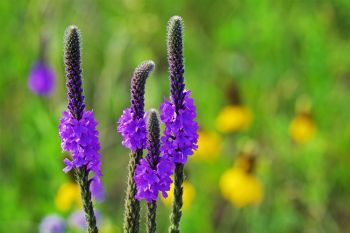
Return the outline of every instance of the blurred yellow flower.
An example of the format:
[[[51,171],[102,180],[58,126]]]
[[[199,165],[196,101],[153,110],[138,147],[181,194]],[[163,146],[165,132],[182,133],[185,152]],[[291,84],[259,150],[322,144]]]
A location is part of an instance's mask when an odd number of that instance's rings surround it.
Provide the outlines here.
[[[193,157],[194,159],[203,160],[209,160],[217,158],[220,152],[221,146],[221,138],[215,133],[209,132],[199,131],[198,148],[195,152]]]
[[[222,176],[220,180],[220,188],[223,195],[225,199],[229,200],[232,204],[238,208],[243,207],[250,204],[257,204],[261,202],[263,195],[263,189],[262,185],[258,179],[254,176],[250,174],[239,168],[234,167],[226,171]]]
[[[189,207],[193,200],[195,196],[195,190],[193,186],[187,181],[184,181],[183,186],[183,209],[185,210]],[[169,191],[167,192],[168,196],[167,198],[163,198],[162,196],[162,199],[165,205],[170,206],[171,206],[173,201],[174,195],[174,183],[172,183]]]
[[[73,205],[75,205],[79,208],[83,207],[82,206],[80,191],[78,184],[70,182],[65,182],[67,183],[62,184],[59,189],[55,198],[55,204],[58,209],[62,211],[66,211],[70,210]]]
[[[251,125],[252,117],[251,111],[246,107],[238,105],[231,105],[224,107],[222,111],[219,114],[216,120],[216,126],[219,131],[226,133],[247,129]]]
[[[311,118],[306,114],[300,114],[296,116],[295,117],[290,124],[289,131],[290,135],[293,140],[298,143],[305,143],[309,141],[314,135],[315,131],[315,125]]]

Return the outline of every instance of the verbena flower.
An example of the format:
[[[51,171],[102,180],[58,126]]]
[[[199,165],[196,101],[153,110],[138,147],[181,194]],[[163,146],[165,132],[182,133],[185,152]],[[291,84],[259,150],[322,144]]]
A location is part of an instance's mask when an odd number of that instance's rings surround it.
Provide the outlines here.
[[[140,118],[137,118],[133,116],[136,115],[132,112],[131,108],[126,108],[123,112],[122,116],[119,118],[118,123],[118,132],[121,133],[121,134],[123,138],[122,143],[125,147],[131,149],[129,150],[135,151],[138,149],[142,149],[146,140],[146,126],[144,117]]]
[[[179,107],[176,113],[176,107],[172,97],[170,102],[165,99],[161,107],[161,119],[165,124],[164,136],[161,139],[163,145],[161,149],[164,154],[165,155],[173,159],[173,162],[182,164],[186,163],[188,156],[192,155],[194,150],[197,149],[198,133],[198,123],[194,120],[196,117],[196,111],[193,99],[190,96],[190,91],[184,91],[184,99],[180,108]]]
[[[97,122],[95,121],[94,116],[92,111],[84,111],[81,119],[79,120],[75,119],[69,112],[64,111],[60,120],[59,129],[59,134],[62,141],[61,146],[63,150],[71,152],[72,160],[66,158],[64,161],[65,165],[64,172],[67,172],[74,168],[78,168],[84,165],[86,165],[88,169],[94,172],[98,176],[102,176],[101,169],[101,164],[100,160],[101,156],[99,152],[100,148],[98,137],[98,132],[96,129]]]
[[[123,139],[122,143],[125,147],[130,149],[128,171],[127,191],[126,192],[125,204],[124,225],[123,223],[124,232],[139,232],[140,202],[135,198],[137,190],[134,178],[136,166],[141,160],[144,148],[146,147],[147,139],[144,108],[144,102],[145,86],[147,78],[154,68],[154,61],[146,61],[137,67],[134,72],[131,81],[131,104],[130,108],[126,109],[118,121],[118,132],[122,135]]]
[[[144,108],[144,104],[145,84],[150,72],[154,69],[154,65],[153,61],[146,61],[140,65],[136,68],[131,81],[131,107],[124,110],[122,115],[118,121],[118,132],[123,136],[122,144],[127,148],[133,151],[144,148],[147,138]]]
[[[54,89],[55,87],[55,73],[53,69],[49,67],[49,66],[45,61],[41,60],[39,60],[39,61],[35,63],[31,69],[29,76],[28,84],[30,89],[35,93],[39,95],[50,95]]]
[[[39,227],[39,233],[65,233],[66,231],[66,224],[64,220],[60,217],[58,215],[52,214],[54,215],[49,215],[42,219],[42,220]]]
[[[139,200],[144,199],[149,203],[158,199],[158,192],[162,192],[163,196],[167,198],[167,192],[170,188],[170,185],[172,181],[170,177],[172,174],[174,169],[174,165],[170,159],[166,156],[160,157],[160,132],[158,116],[156,110],[151,110],[148,115],[148,122],[147,127],[148,131],[147,136],[147,148],[148,152],[145,158],[141,159],[140,164],[136,165],[135,176],[135,182],[137,186],[137,193],[135,197]]]
[[[80,47],[80,32],[76,26],[71,26],[67,28],[65,35],[64,61],[66,69],[66,84],[68,92],[68,112],[64,111],[60,120],[59,129],[59,134],[62,141],[61,146],[63,150],[71,153],[72,159],[64,159],[65,166],[64,173],[74,169],[77,183],[80,185],[80,189],[82,201],[89,232],[94,233],[98,232],[91,195],[91,182],[97,182],[97,186],[100,192],[104,188],[100,185],[101,167],[101,156],[99,152],[100,148],[98,137],[98,132],[96,128],[97,122],[92,111],[86,111],[85,108],[84,98],[82,85]],[[96,175],[91,178],[91,171]]]

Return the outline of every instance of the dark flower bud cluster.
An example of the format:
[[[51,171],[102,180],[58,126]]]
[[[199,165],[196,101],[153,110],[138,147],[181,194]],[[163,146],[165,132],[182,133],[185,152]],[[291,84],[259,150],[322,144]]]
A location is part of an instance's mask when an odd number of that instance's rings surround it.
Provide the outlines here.
[[[131,107],[124,110],[122,115],[118,121],[118,132],[122,135],[123,139],[122,144],[127,148],[133,151],[144,148],[146,144],[147,138],[145,118],[144,109],[144,102],[145,84],[148,77],[151,72],[154,68],[154,64],[153,61],[146,61],[137,67],[134,72],[133,76],[131,80]]]
[[[65,33],[64,59],[64,61],[66,68],[66,76],[67,82],[66,84],[68,92],[68,108],[71,114],[78,120],[82,119],[83,112],[85,108],[83,92],[82,83],[81,71],[80,44],[80,33],[77,27],[72,25],[68,27]]]

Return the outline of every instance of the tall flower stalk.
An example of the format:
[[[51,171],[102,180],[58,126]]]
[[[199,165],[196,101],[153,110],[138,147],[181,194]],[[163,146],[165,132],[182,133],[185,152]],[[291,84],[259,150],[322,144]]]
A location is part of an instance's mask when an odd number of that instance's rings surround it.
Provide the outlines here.
[[[65,166],[64,172],[68,172],[72,169],[74,169],[77,182],[80,186],[82,201],[89,233],[97,233],[98,231],[91,195],[90,184],[94,182],[101,184],[100,180],[101,172],[101,164],[100,160],[101,156],[99,152],[100,148],[98,137],[98,131],[96,130],[97,122],[94,118],[93,112],[85,110],[84,98],[82,85],[81,68],[80,39],[80,32],[76,26],[69,26],[66,30],[65,34],[64,61],[66,69],[66,84],[68,92],[68,111],[64,111],[60,120],[59,129],[59,134],[62,141],[61,146],[63,150],[71,153],[71,159],[64,159]],[[94,173],[93,177],[89,179],[89,174]],[[99,189],[102,189],[102,185],[98,185]]]
[[[140,202],[135,197],[137,191],[134,179],[136,166],[141,161],[143,150],[146,147],[147,141],[144,107],[144,98],[146,81],[149,75],[154,68],[154,61],[146,61],[137,67],[134,72],[131,82],[131,107],[124,110],[122,115],[118,121],[118,132],[122,134],[123,139],[122,144],[131,150],[128,171],[127,193],[125,200],[124,231],[126,233],[136,233],[139,231],[140,207]]]
[[[147,233],[155,233],[156,229],[156,217],[157,201],[159,192],[162,192],[163,196],[167,198],[167,193],[170,189],[170,185],[172,181],[170,177],[173,171],[173,163],[167,156],[160,156],[160,131],[158,115],[156,110],[153,109],[148,112],[147,127],[147,148],[148,152],[145,158],[142,158],[135,171],[135,182],[137,186],[137,192],[136,197],[138,200],[145,199],[147,202]]]
[[[165,124],[164,136],[161,138],[162,144],[161,150],[164,156],[171,158],[175,164],[174,181],[174,197],[170,219],[171,223],[169,230],[170,233],[180,232],[180,222],[182,214],[183,197],[184,166],[187,161],[188,156],[192,155],[194,150],[197,149],[198,133],[198,124],[194,120],[196,116],[196,111],[193,99],[190,96],[190,91],[185,90],[184,75],[183,52],[183,21],[181,17],[177,16],[173,16],[169,21],[168,28],[168,39],[167,37],[169,72],[169,76],[171,84],[170,91],[170,102],[165,99],[161,107],[161,119]]]

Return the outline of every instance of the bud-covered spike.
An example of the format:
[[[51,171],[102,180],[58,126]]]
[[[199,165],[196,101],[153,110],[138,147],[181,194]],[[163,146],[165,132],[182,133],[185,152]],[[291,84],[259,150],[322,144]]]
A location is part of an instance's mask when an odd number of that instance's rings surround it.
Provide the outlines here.
[[[168,31],[168,57],[169,69],[171,85],[171,93],[176,109],[176,113],[181,108],[182,108],[184,96],[183,92],[185,88],[184,79],[183,48],[183,21],[181,17],[177,16],[174,16],[170,18],[167,31]]]
[[[66,75],[67,81],[66,85],[68,90],[68,108],[70,112],[76,119],[81,120],[82,116],[85,106],[82,86],[81,67],[80,41],[80,34],[79,30],[76,26],[72,25],[67,28],[65,32],[64,45],[64,61],[66,68]]]
[[[158,114],[157,110],[153,109],[150,109],[148,113],[147,130],[148,150],[149,150],[148,157],[149,162],[152,168],[153,169],[154,169],[158,162],[160,153],[160,127]]]
[[[135,69],[131,82],[131,109],[134,114],[134,118],[138,119],[142,118],[144,114],[144,104],[145,84],[147,79],[149,75],[152,71],[154,69],[155,65],[153,61],[145,61]]]

